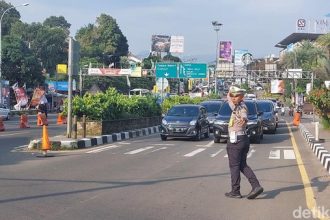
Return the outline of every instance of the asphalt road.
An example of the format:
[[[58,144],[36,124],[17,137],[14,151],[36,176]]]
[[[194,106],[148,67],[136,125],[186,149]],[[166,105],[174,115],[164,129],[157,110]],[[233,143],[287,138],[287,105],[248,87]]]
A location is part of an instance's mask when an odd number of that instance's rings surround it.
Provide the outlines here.
[[[299,160],[300,153],[303,160],[309,161],[311,154],[304,150],[304,143],[298,131],[294,128],[292,139],[287,125],[282,121],[276,135],[264,135],[264,140],[259,144],[252,144],[248,159],[249,164],[255,172],[266,191],[256,200],[240,199],[230,199],[225,197],[224,193],[230,191],[230,176],[226,154],[225,143],[215,144],[212,138],[196,141],[177,139],[171,139],[161,142],[159,135],[154,135],[105,145],[87,149],[68,152],[51,152],[52,157],[40,157],[40,152],[25,152],[15,148],[15,144],[10,142],[14,138],[1,136],[1,149],[13,149],[6,154],[5,162],[0,156],[0,219],[34,219],[54,219],[58,220],[77,219],[103,219],[120,220],[124,219],[141,220],[169,219],[178,220],[182,219],[197,220],[234,219],[293,219],[307,209],[307,204],[311,198],[305,193],[307,185],[301,175],[301,164]],[[247,195],[251,189],[245,177],[242,178],[241,194]],[[324,190],[324,183],[316,181],[312,183],[314,190]],[[309,163],[308,171],[318,164]],[[298,155],[295,149],[298,145],[299,150]],[[327,204],[317,204],[321,206]]]

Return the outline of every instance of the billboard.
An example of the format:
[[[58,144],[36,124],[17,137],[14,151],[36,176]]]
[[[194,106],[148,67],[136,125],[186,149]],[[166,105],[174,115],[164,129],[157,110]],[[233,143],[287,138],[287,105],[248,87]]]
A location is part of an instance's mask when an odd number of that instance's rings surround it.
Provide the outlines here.
[[[230,41],[220,41],[220,45],[219,56],[220,60],[225,61],[231,62],[232,60],[232,42]]]
[[[170,45],[170,52],[173,53],[183,53],[184,51],[184,37],[182,36],[171,36]]]
[[[330,32],[330,19],[325,18],[317,19],[309,19],[307,20],[303,18],[301,18],[296,21],[296,32],[305,33],[326,33]]]
[[[271,80],[271,93],[283,94],[285,90],[285,84],[284,80]]]
[[[151,51],[156,52],[168,52],[170,51],[171,37],[167,35],[152,35],[152,40]]]
[[[244,66],[244,64],[242,60],[243,55],[246,53],[248,53],[248,50],[244,49],[240,49],[238,50],[234,50],[234,60],[235,66]]]
[[[132,71],[131,69],[124,69],[106,68],[88,68],[88,75],[106,76],[120,76],[131,75]]]

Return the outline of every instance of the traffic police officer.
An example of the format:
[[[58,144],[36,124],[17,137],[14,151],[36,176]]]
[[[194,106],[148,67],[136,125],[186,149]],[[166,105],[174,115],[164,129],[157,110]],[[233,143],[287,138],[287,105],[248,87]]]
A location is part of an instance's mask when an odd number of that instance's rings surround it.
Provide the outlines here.
[[[245,90],[239,88],[235,86],[231,86],[227,95],[229,105],[232,110],[232,114],[229,123],[228,128],[228,132],[229,136],[227,144],[227,151],[231,176],[231,191],[224,195],[231,198],[242,198],[240,191],[240,172],[242,172],[247,178],[252,187],[252,190],[247,196],[248,199],[254,199],[263,192],[263,188],[261,187],[259,182],[252,169],[248,166],[246,161],[248,152],[250,147],[250,143],[249,138],[246,133],[246,127],[248,119],[247,116],[247,108],[243,101]]]

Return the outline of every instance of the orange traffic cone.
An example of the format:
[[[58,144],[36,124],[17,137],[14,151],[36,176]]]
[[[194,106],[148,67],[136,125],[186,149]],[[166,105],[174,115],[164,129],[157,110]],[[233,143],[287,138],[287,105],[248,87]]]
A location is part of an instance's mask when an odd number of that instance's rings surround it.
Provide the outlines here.
[[[28,116],[26,114],[22,114],[20,118],[20,128],[30,128],[30,126],[28,126]]]
[[[42,113],[39,112],[37,115],[37,126],[42,126],[43,125],[42,120]]]
[[[5,131],[5,129],[2,116],[0,116],[0,131]]]
[[[301,118],[301,113],[297,112],[294,113],[293,124],[295,126],[299,126]]]
[[[51,146],[48,135],[48,130],[46,125],[43,125],[42,140],[42,150],[44,155],[46,155],[48,150],[52,149],[51,148]]]
[[[48,124],[48,122],[46,117],[44,113],[39,112],[37,115],[37,126],[49,125]]]
[[[66,119],[64,115],[60,113],[59,112],[57,119],[57,124],[66,124]]]

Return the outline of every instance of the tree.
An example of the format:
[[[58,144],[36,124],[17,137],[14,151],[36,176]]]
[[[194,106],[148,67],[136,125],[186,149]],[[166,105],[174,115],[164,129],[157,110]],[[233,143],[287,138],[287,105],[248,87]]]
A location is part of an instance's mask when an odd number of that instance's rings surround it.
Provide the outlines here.
[[[319,89],[315,89],[311,91],[308,97],[308,99],[313,105],[316,109],[321,118],[321,121],[324,127],[329,129],[330,127],[330,119],[328,115],[330,112],[330,90],[329,90],[325,88],[321,88]]]
[[[12,25],[18,21],[20,21],[20,13],[15,9],[17,8],[13,8],[6,12],[6,13],[3,18],[2,23],[2,34],[3,36],[9,34],[10,30]],[[4,1],[0,1],[0,4],[1,14],[6,10],[11,7],[13,7],[13,5],[9,4]]]
[[[330,33],[322,35],[316,40],[316,43],[322,47],[327,50],[327,57],[330,58]]]
[[[115,19],[110,16],[105,14],[101,14],[96,20],[96,25],[90,24],[78,30],[75,37],[79,42],[81,46],[81,57],[97,58],[98,62],[99,62],[106,66],[113,62],[115,63],[115,66],[119,66],[120,58],[122,56],[127,56],[128,52],[128,46],[126,37],[122,33]]]
[[[54,73],[56,69],[56,65],[60,63],[67,63],[68,55],[68,44],[66,40],[68,36],[67,31],[59,27],[54,27],[44,26],[40,23],[35,23],[29,24],[18,22],[13,25],[10,35],[19,37],[26,42],[28,46],[32,51],[38,59],[42,67],[49,73]]]
[[[18,82],[22,86],[25,82],[28,87],[33,87],[36,85],[43,84],[45,78],[41,74],[41,68],[36,57],[28,47],[24,41],[18,37],[12,36],[5,36],[3,40],[2,53],[2,60],[3,64],[2,66],[3,78],[9,80],[11,84]]]
[[[68,36],[70,32],[69,30],[71,26],[71,24],[67,22],[67,20],[62,16],[56,17],[58,16],[51,16],[47,18],[46,18],[44,22],[43,21],[43,26],[47,26],[51,28],[61,28],[66,31],[66,32]]]

